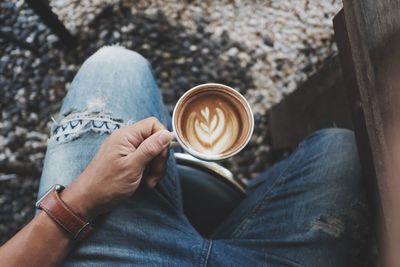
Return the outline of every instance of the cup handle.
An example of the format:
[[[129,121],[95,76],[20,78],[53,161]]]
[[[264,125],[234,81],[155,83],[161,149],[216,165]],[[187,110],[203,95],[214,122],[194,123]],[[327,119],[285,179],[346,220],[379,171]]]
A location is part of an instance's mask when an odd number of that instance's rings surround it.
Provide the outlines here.
[[[177,141],[177,136],[176,132],[172,131],[170,133],[171,138],[171,142]]]
[[[173,132],[170,132],[171,137],[171,141],[170,146],[172,148],[176,148],[180,147],[180,145],[177,139],[177,137],[176,132],[172,131]]]

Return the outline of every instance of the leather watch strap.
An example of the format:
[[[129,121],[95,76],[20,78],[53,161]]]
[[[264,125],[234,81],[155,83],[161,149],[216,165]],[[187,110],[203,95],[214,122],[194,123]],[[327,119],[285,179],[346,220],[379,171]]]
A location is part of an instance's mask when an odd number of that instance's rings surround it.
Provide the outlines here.
[[[59,225],[72,236],[74,240],[81,240],[85,238],[93,229],[90,223],[83,220],[70,209],[61,199],[57,191],[58,190],[53,190],[39,203],[39,207],[44,211]]]

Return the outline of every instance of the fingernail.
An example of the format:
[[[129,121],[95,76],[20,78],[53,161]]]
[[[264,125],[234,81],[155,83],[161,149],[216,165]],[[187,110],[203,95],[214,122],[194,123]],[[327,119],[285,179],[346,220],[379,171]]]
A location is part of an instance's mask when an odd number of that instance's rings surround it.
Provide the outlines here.
[[[169,143],[171,139],[170,134],[169,132],[165,130],[165,131],[162,132],[159,136],[159,140],[160,144],[164,146],[165,145]]]

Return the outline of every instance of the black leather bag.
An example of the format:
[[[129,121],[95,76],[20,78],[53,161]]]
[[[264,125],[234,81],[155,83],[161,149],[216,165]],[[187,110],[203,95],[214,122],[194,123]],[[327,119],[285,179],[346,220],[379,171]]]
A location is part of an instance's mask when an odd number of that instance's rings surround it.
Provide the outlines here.
[[[246,196],[244,186],[239,180],[235,179],[230,171],[216,163],[201,161],[187,154],[181,153],[174,153],[178,166],[182,189],[184,212],[188,219],[194,227],[202,236],[207,237],[211,235],[218,226]]]

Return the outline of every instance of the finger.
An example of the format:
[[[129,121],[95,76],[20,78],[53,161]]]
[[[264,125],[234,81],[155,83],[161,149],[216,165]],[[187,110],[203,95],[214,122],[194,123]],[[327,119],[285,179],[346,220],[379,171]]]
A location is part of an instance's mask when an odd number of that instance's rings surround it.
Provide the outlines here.
[[[169,144],[171,140],[171,135],[169,131],[165,130],[160,131],[155,133],[146,139],[137,147],[136,151],[128,156],[130,161],[135,165],[139,167],[144,167],[152,160],[164,150]]]
[[[166,170],[166,164],[162,164],[164,165],[160,165],[163,169],[158,171],[158,173],[156,174],[152,173],[152,174],[148,176],[146,176],[150,178],[145,182],[146,184],[149,188],[153,188],[160,182],[162,178],[165,174]]]
[[[121,139],[119,144],[117,147],[118,150],[120,155],[122,156],[126,156],[131,153],[133,153],[136,149],[136,147],[128,140],[130,140],[132,135],[129,133],[123,133],[122,135],[122,139]]]
[[[167,148],[166,148],[157,156],[150,162],[149,169],[150,171],[146,177],[146,184],[150,187],[154,187],[160,180],[165,174],[166,169],[167,165],[168,153],[169,149]]]
[[[162,130],[166,130],[166,127],[155,117],[150,117],[123,128],[123,131],[125,131],[129,142],[136,147],[137,147],[147,138],[153,134],[157,132]]]

